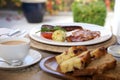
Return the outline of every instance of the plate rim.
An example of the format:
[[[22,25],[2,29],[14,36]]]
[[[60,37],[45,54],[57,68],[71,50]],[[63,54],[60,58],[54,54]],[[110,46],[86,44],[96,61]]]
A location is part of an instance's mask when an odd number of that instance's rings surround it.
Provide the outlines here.
[[[55,42],[55,41],[52,41],[50,42],[49,40],[43,38],[43,40],[42,39],[36,38],[36,36],[34,36],[33,31],[38,28],[41,28],[38,26],[38,27],[36,27],[30,30],[29,35],[32,39],[36,41],[41,42],[41,43],[49,44],[49,45],[56,45],[56,46],[78,46],[78,45],[93,45],[94,44],[100,43],[103,42],[111,38],[112,37],[112,32],[110,30],[108,30],[109,31],[109,34],[104,36],[102,36],[105,37],[104,39],[101,40],[99,40],[99,38],[95,38],[98,39],[98,40],[93,39],[93,40],[85,41],[85,42],[71,42],[71,43],[65,43],[65,42]],[[107,30],[105,27],[102,27],[103,26],[95,25],[95,24],[89,24],[89,23],[70,23],[70,24],[69,23],[63,23],[61,24],[61,23],[57,23],[57,24],[55,23],[55,24],[49,24],[49,25],[55,25],[56,24],[56,25],[68,25],[69,24],[69,25],[90,25],[90,27],[93,26],[93,28],[97,28],[98,27],[100,29],[101,28],[101,29],[104,29]],[[109,36],[106,38],[105,36]],[[94,27],[97,26],[97,27]],[[84,28],[84,26],[83,27]],[[40,26],[41,26],[41,25]],[[99,30],[98,30],[99,31]],[[102,38],[102,37],[101,37]],[[47,40],[47,41],[46,41]],[[92,42],[92,43],[91,43]]]
[[[51,74],[54,76],[56,75],[58,79],[60,77],[64,79],[69,79],[64,75],[66,74],[62,74],[56,71],[51,70],[47,68],[46,68],[44,63],[48,60],[56,57],[54,56],[49,56],[45,58],[40,61],[39,66],[44,72]]]
[[[17,66],[10,66],[4,67],[0,66],[0,69],[8,70],[12,70],[21,69],[31,66],[38,62],[42,59],[42,54],[38,51],[34,49],[30,49],[31,52],[34,51],[35,51],[34,55],[35,54],[39,55],[39,59],[38,59],[35,61],[31,63],[23,65]],[[30,51],[29,54],[31,55]],[[32,54],[33,54],[34,53],[32,53]],[[29,55],[28,54],[28,56],[29,56]]]

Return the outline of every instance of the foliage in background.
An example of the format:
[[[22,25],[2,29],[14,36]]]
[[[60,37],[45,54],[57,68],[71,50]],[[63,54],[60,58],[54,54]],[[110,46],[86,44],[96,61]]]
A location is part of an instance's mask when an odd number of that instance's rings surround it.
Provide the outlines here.
[[[18,7],[22,6],[21,5],[21,4],[20,0],[0,0],[0,7],[4,7],[8,5],[9,5],[10,2],[14,3],[12,4]]]
[[[71,9],[71,7],[70,7],[72,3],[74,0],[47,0],[46,6],[47,10],[47,12],[51,14],[52,15],[56,14],[60,11],[70,11]]]
[[[58,14],[56,13],[60,10],[62,10],[63,6],[62,7],[63,0],[47,0],[46,4],[46,8],[49,14],[50,12],[51,16],[53,14]]]
[[[115,0],[110,0],[111,4],[110,5],[111,9],[114,10]]]
[[[93,23],[92,24],[102,25],[103,26],[105,21],[106,15],[106,7],[103,0],[77,0],[73,2],[75,3],[72,4],[72,8],[74,20],[76,22]]]
[[[47,12],[52,15],[56,14],[60,11],[71,11],[71,4],[75,1],[82,2],[82,3],[94,1],[99,1],[97,0],[47,0],[46,4]],[[3,8],[3,9],[10,8],[8,9],[13,8],[20,8],[21,7],[21,3],[20,0],[0,0],[0,9]],[[114,6],[114,1],[116,0],[109,0],[111,1],[111,5],[110,3],[111,7],[112,11]],[[101,1],[103,0],[98,0]]]
[[[70,11],[71,9],[71,7],[70,7],[72,3],[74,0],[47,0],[46,3],[47,12],[52,15],[56,14],[60,11]],[[13,9],[15,7],[16,8],[20,8],[21,7],[21,3],[20,0],[0,0],[0,8],[7,9],[11,9],[9,8]],[[33,0],[33,1],[34,1],[35,0]],[[12,4],[12,5],[11,6],[11,4]]]

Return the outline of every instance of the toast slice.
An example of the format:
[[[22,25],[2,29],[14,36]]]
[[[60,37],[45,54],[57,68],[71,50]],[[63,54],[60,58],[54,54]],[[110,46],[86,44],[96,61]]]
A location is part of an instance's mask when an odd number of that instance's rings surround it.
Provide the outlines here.
[[[105,47],[101,47],[99,48],[98,48],[94,50],[93,50],[90,52],[91,56],[91,58],[96,59],[98,59],[108,53],[107,52],[107,51]]]
[[[120,80],[120,62],[118,62],[116,68],[105,72],[102,74],[97,74],[93,76],[93,80],[116,80]],[[98,78],[99,78],[100,79],[98,79]]]
[[[102,74],[96,74],[92,76],[81,76],[73,77],[70,79],[75,80],[120,80],[120,62],[117,62],[117,66],[113,69],[106,71]]]
[[[69,59],[63,62],[59,65],[60,67],[60,71],[63,73],[74,71],[74,69],[82,69],[89,63],[91,59],[90,52],[88,51],[86,51],[84,52],[79,55]]]
[[[115,59],[112,55],[107,53],[106,49],[103,47],[102,47],[91,51],[87,51],[83,52],[79,55],[75,56],[64,61],[60,64],[59,63],[58,70],[58,71],[63,73],[69,78],[67,79],[74,80],[120,80],[120,61],[119,64],[116,66],[117,63]],[[88,52],[89,52],[89,58],[88,56]],[[87,65],[87,66],[84,65],[88,64]],[[84,55],[87,54],[86,56]]]
[[[73,76],[90,76],[96,74],[100,74],[104,73],[104,72],[115,68],[116,66],[116,61],[112,55],[110,54],[105,54],[105,55],[98,59],[94,60],[90,63],[88,65],[85,69],[80,70],[76,70],[73,72]]]
[[[67,60],[80,54],[84,51],[87,51],[87,48],[84,46],[74,46],[72,47],[71,47],[66,51],[59,55],[55,57],[58,64],[58,65]]]

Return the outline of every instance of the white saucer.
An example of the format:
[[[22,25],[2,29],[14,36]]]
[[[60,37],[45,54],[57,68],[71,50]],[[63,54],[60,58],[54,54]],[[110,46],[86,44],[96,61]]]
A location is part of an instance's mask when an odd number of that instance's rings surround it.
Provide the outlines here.
[[[30,50],[30,51],[28,55],[23,62],[23,64],[19,66],[11,66],[3,62],[0,62],[0,69],[13,69],[24,68],[34,64],[38,62],[39,61],[41,61],[39,60],[43,57],[42,56],[38,51],[31,49]]]

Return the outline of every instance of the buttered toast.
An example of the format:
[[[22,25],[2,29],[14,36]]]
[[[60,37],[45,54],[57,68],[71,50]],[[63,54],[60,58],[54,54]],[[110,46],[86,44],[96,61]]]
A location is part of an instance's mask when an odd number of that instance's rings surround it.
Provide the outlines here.
[[[72,46],[74,47],[70,47],[67,51],[65,51],[61,54],[55,57],[58,64],[60,64],[65,61],[80,54],[85,51],[87,51],[87,48],[84,46]]]
[[[90,62],[90,60],[91,56],[90,58],[90,52],[88,51],[86,51],[84,52],[79,55],[69,59],[63,62],[59,65],[60,67],[61,72],[64,73],[74,71],[74,69],[83,69],[86,65],[86,64]]]
[[[112,69],[116,67],[116,61],[112,55],[107,53],[106,48],[102,47],[95,49],[91,51],[87,50],[83,51],[78,55],[67,58],[66,56],[63,56],[63,54],[58,55],[56,58],[56,60],[58,64],[60,69],[59,69],[61,73],[66,73],[71,72],[72,74],[72,76],[86,76],[84,75],[90,76],[96,74],[100,74],[104,73],[104,71]],[[60,56],[64,58],[65,59],[60,61],[62,62],[59,62],[57,57],[59,56],[60,58]],[[62,59],[61,57],[60,59]]]

